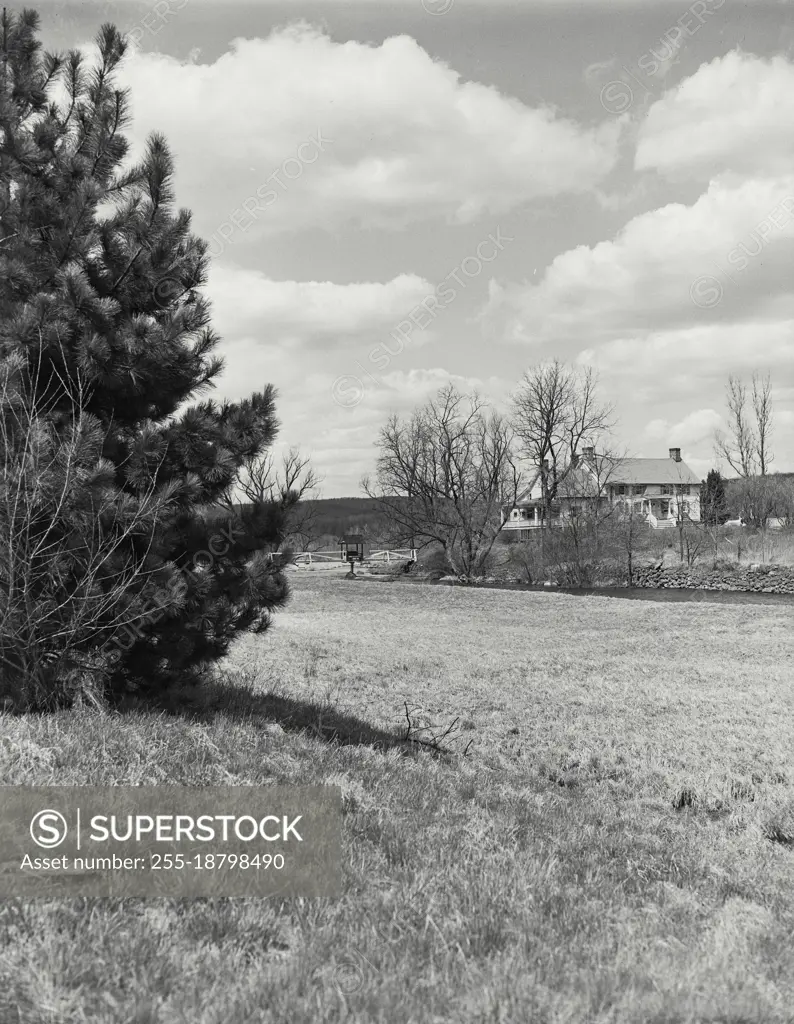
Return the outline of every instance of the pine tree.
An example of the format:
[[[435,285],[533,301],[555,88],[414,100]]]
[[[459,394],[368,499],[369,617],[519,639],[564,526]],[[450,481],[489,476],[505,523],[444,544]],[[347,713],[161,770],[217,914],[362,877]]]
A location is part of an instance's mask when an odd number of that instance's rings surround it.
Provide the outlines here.
[[[701,486],[701,515],[704,522],[713,526],[724,524],[729,517],[724,481],[719,471],[712,469],[708,474],[706,479]]]
[[[200,292],[208,270],[207,244],[192,234],[190,212],[174,207],[173,162],[164,138],[152,134],[139,164],[127,160],[128,95],[113,84],[126,44],[113,25],[103,25],[97,37],[98,60],[91,66],[77,50],[61,56],[44,52],[38,39],[39,16],[29,9],[16,16],[3,10],[0,32],[0,358],[5,386],[0,402],[6,460],[0,488],[0,532],[19,541],[3,543],[0,571],[0,669],[3,683],[18,683],[38,655],[49,654],[50,680],[75,664],[112,663],[110,678],[115,685],[160,687],[223,656],[241,630],[263,631],[288,594],[285,578],[257,552],[279,540],[285,509],[278,503],[260,503],[236,514],[216,506],[243,463],[272,445],[276,435],[275,392],[269,384],[239,403],[206,399],[184,406],[212,386],[223,367],[207,301]]]

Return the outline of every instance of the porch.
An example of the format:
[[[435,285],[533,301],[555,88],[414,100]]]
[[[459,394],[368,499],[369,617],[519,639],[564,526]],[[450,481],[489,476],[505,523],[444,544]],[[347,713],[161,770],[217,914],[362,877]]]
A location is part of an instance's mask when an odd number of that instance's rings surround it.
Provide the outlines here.
[[[539,529],[547,524],[546,509],[538,503],[533,503],[519,506],[513,509],[508,513],[502,512],[503,524],[503,531],[519,530]],[[549,525],[562,525],[562,519],[558,506],[552,506],[552,512]]]
[[[667,499],[661,498],[644,498],[634,506],[639,505],[639,511],[641,515],[652,529],[660,529],[673,528],[677,525],[671,502]]]

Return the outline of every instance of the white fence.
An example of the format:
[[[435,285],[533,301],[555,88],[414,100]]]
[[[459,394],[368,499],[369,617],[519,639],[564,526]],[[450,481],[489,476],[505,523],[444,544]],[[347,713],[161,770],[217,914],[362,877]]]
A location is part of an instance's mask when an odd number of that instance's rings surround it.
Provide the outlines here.
[[[392,560],[401,561],[409,560],[416,562],[416,549],[400,549],[398,550],[386,550],[373,552],[368,556],[367,561],[384,561],[389,564]]]
[[[340,551],[319,551],[295,553],[290,564],[300,567],[310,568],[317,564],[326,566],[330,563],[335,563],[339,566],[347,565],[347,559],[343,557]],[[381,550],[373,552],[364,558],[364,562],[384,562],[389,564],[393,561],[416,561],[416,549],[401,549],[397,550]],[[281,558],[282,552],[269,552],[267,557],[272,561]]]
[[[324,551],[317,552],[306,552],[294,553],[290,564],[300,567],[310,567],[315,563],[325,564],[334,563],[341,566],[345,563],[339,551],[332,552]],[[282,558],[282,552],[271,552],[267,554],[270,561],[274,561]]]

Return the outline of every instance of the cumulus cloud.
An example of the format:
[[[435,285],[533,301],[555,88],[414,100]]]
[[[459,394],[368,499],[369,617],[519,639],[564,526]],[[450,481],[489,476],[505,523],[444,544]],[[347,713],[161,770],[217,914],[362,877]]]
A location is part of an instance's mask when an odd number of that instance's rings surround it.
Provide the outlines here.
[[[651,106],[639,131],[635,160],[636,170],[654,169],[667,176],[707,180],[717,175],[771,176],[789,174],[794,160],[794,133],[790,130],[794,119],[794,64],[779,54],[767,60],[735,50],[706,64]]]
[[[614,239],[566,251],[555,258],[538,284],[492,284],[483,319],[507,339],[538,344],[609,340],[619,334],[648,332],[671,327],[684,328],[705,322],[780,318],[794,311],[790,274],[794,237],[794,176],[779,179],[751,180],[731,188],[716,180],[693,205],[671,204],[631,219]]]
[[[311,227],[337,228],[344,224],[397,228],[432,217],[465,224],[484,214],[498,214],[540,198],[592,190],[614,167],[620,128],[613,121],[587,129],[545,107],[530,107],[490,86],[463,81],[455,70],[433,58],[410,36],[391,37],[377,47],[356,41],[340,43],[303,22],[275,31],[264,39],[238,39],[212,64],[182,63],[164,54],[136,52],[126,61],[122,78],[132,88],[133,128],[138,148],[150,130],[163,130],[176,156],[179,201],[199,211],[198,228],[209,236],[236,211],[253,218],[252,235]]]
[[[592,365],[617,388],[639,401],[657,402],[673,396],[690,400],[697,394],[720,394],[726,375],[730,372],[748,376],[759,366],[775,367],[775,385],[782,387],[794,385],[794,346],[790,343],[794,333],[794,318],[775,322],[756,321],[728,324],[712,324],[677,330],[657,331],[641,336],[617,338],[604,344],[584,349],[577,358],[582,363]]]
[[[253,344],[322,347],[324,351],[336,353],[347,347],[360,346],[363,339],[372,338],[373,344],[382,336],[387,337],[390,331],[413,309],[435,290],[430,283],[417,275],[403,274],[386,283],[364,282],[341,285],[328,281],[274,281],[256,270],[232,267],[216,262],[212,267],[206,293],[213,303],[213,323],[223,336],[238,344],[247,339]],[[423,335],[417,331],[413,342],[421,341]]]
[[[696,445],[703,441],[712,439],[716,430],[721,429],[724,425],[723,417],[715,409],[707,408],[692,412],[679,421],[674,423],[664,419],[656,419],[649,422],[645,429],[645,434],[650,438],[667,442],[673,446]]]

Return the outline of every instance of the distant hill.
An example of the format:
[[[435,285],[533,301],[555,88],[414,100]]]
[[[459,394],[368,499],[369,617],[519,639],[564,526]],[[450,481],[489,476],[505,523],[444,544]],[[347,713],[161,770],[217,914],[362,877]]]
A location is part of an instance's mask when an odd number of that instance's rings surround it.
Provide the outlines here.
[[[384,516],[376,510],[376,502],[368,498],[345,497],[341,498],[317,499],[310,502],[319,512],[313,527],[313,532],[316,537],[323,537],[331,544],[338,538],[351,533],[365,532],[371,541],[386,533],[387,524]]]
[[[369,498],[347,498],[337,498],[319,499],[312,503],[319,511],[316,530],[318,534],[336,537],[351,533],[363,531],[365,527],[368,534],[378,535],[386,526],[385,518],[377,510],[375,501]]]

